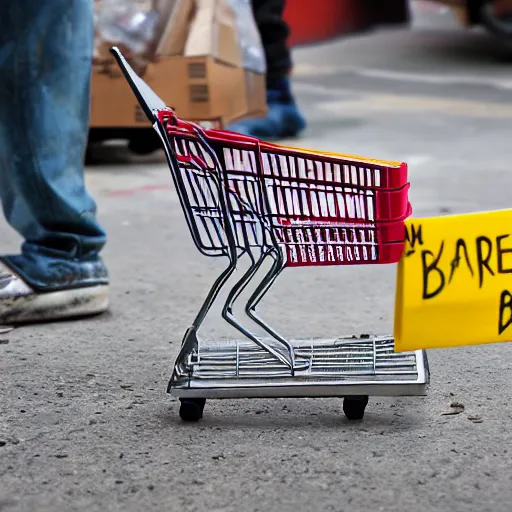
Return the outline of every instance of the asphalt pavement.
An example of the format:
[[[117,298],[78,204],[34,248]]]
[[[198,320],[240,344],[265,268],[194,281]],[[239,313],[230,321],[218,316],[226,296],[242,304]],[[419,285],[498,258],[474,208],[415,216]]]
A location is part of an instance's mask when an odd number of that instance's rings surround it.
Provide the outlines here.
[[[363,422],[351,423],[343,416],[341,399],[235,400],[207,402],[203,422],[191,425],[180,422],[177,401],[164,392],[182,336],[222,263],[204,259],[194,248],[161,153],[145,158],[130,156],[122,146],[97,148],[97,164],[87,168],[87,182],[98,202],[100,218],[110,236],[104,255],[111,271],[112,305],[110,313],[94,319],[19,328],[0,337],[0,512],[107,511],[387,511],[510,512],[512,497],[512,389],[512,345],[506,344],[429,352],[432,384],[426,397],[371,399]],[[486,33],[457,29],[445,15],[422,16],[412,30],[385,30],[295,50],[294,90],[310,125],[302,138],[290,144],[410,162],[411,199],[416,217],[511,207],[512,63],[504,50]],[[285,272],[262,306],[265,316],[291,338],[322,337],[368,332],[392,331],[395,266],[371,267],[300,269]],[[234,336],[215,308],[202,331],[204,337]],[[19,238],[0,220],[2,251],[16,251]],[[454,401],[465,406],[459,414],[445,415]]]

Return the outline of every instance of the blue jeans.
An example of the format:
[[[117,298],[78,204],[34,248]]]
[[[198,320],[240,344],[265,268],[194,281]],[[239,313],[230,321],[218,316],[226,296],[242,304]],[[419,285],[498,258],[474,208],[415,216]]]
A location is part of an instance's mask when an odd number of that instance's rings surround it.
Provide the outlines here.
[[[0,19],[0,198],[7,221],[24,239],[20,255],[2,257],[5,263],[24,278],[35,290],[44,291],[108,283],[107,270],[98,255],[107,238],[96,219],[96,205],[85,188],[83,162],[89,127],[90,83],[93,43],[93,0],[16,0],[4,2]]]

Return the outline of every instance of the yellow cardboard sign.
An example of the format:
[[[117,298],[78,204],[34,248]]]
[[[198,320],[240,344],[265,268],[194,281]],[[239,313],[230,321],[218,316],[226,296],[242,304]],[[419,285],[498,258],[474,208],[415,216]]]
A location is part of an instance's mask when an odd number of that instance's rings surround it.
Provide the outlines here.
[[[497,211],[440,217],[411,219],[406,222],[407,239],[404,255],[398,267],[395,309],[395,351],[451,347],[498,342],[512,341],[512,210]]]

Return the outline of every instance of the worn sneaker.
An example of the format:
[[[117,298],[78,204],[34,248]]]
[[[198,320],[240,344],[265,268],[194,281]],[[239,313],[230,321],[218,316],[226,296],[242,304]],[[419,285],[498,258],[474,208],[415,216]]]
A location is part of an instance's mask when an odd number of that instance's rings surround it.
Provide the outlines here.
[[[242,119],[228,126],[227,130],[246,135],[266,140],[277,140],[290,137],[296,137],[303,131],[306,126],[306,122],[299,110],[292,94],[289,79],[285,78],[268,85],[267,92],[267,102],[268,108],[266,117]]]
[[[0,260],[0,324],[34,323],[94,315],[107,311],[109,304],[109,286],[105,284],[71,288],[57,291],[39,292],[33,290],[24,280]]]

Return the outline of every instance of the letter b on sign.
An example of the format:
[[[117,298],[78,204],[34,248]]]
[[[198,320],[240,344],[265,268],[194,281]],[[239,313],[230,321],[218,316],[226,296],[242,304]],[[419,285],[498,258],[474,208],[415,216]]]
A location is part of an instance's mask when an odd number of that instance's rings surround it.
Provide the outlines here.
[[[505,290],[501,294],[500,298],[499,315],[499,332],[500,336],[512,323],[512,295],[509,291]]]

